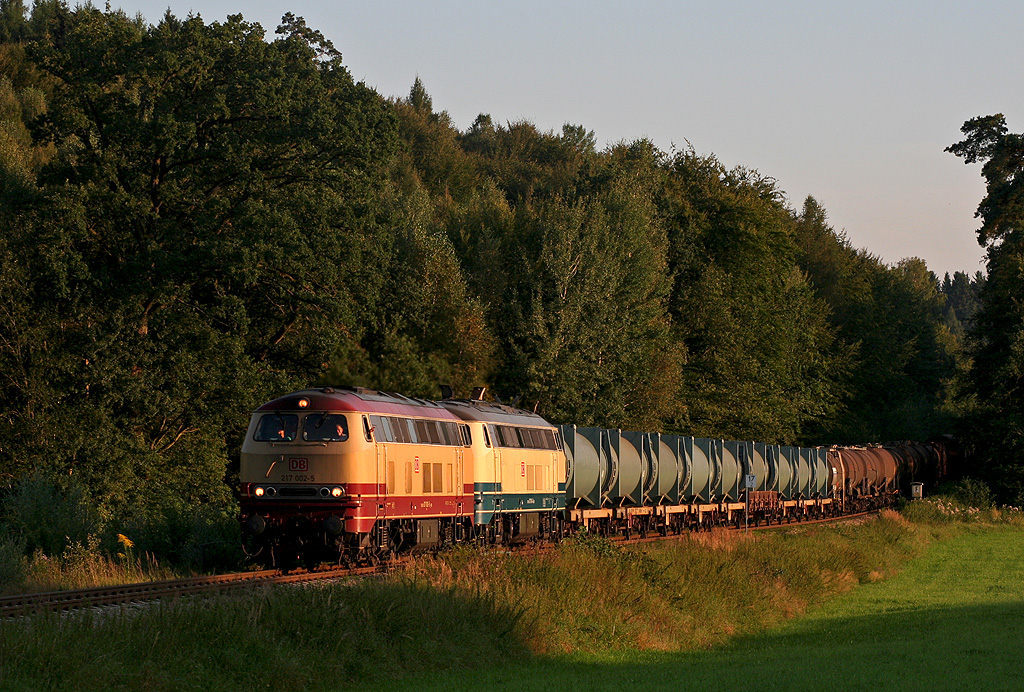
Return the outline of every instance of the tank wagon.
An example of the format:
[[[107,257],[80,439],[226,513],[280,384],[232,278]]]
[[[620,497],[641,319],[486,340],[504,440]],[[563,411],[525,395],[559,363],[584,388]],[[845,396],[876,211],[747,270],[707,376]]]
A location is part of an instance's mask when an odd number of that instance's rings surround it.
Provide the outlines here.
[[[788,522],[885,506],[895,500],[901,484],[916,480],[932,482],[948,472],[945,442],[815,448],[553,424],[534,413],[483,399],[482,388],[470,399],[433,401],[355,387],[323,387],[290,393],[261,406],[252,417],[242,448],[240,500],[243,535],[247,550],[267,566],[334,561],[372,563],[394,553],[422,550],[471,539],[495,545],[554,538],[580,530],[623,536],[673,533],[725,524]]]

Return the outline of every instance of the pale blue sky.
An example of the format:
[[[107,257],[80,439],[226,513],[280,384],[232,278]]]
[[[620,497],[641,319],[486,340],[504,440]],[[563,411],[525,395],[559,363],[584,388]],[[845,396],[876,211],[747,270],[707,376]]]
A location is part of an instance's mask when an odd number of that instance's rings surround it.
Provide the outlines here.
[[[968,166],[942,149],[960,138],[959,126],[968,118],[1002,111],[1012,131],[1024,131],[1024,3],[1005,0],[962,2],[683,2],[561,2],[557,0],[514,2],[350,2],[191,0],[123,0],[121,8],[155,23],[168,7],[179,17],[194,11],[210,22],[236,12],[262,24],[271,38],[283,12],[292,11],[335,42],[352,74],[386,96],[405,95],[418,74],[439,110],[447,110],[461,130],[484,111],[500,122],[528,119],[544,130],[559,130],[566,121],[594,130],[600,145],[647,136],[663,151],[690,143],[700,153],[713,153],[727,166],[743,165],[775,178],[795,208],[811,193],[827,210],[834,227],[845,230],[852,243],[894,263],[905,256],[921,256],[936,273],[980,270],[983,251],[976,243],[974,211],[984,192],[979,166]]]

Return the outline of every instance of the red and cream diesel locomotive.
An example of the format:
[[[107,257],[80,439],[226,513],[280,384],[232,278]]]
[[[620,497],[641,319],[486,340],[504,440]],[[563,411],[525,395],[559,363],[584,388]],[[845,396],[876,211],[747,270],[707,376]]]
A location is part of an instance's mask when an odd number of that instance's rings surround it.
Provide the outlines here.
[[[537,414],[483,399],[482,387],[470,399],[433,401],[355,387],[321,387],[287,394],[260,407],[252,418],[241,453],[241,518],[245,548],[260,563],[279,566],[327,561],[374,562],[394,553],[432,548],[472,539],[498,544],[548,538],[583,529],[604,534],[663,533],[726,524],[793,521],[885,506],[915,479],[931,484],[948,473],[948,455],[945,443],[903,443],[849,447],[797,447],[551,424]]]
[[[355,387],[326,387],[295,392],[266,403],[254,413],[242,447],[240,472],[242,524],[247,550],[265,564],[360,558],[371,562],[392,552],[427,548],[476,537],[500,543],[544,535],[559,529],[560,512],[564,505],[565,462],[557,429],[535,414],[479,399],[432,401]]]

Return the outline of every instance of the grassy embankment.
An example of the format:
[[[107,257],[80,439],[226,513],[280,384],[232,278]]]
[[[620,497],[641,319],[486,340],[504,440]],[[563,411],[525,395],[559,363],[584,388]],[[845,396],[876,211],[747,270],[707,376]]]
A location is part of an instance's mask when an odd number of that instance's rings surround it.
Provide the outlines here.
[[[581,539],[536,559],[493,552],[457,551],[438,558],[423,558],[403,574],[349,586],[279,589],[198,606],[180,602],[102,616],[53,617],[0,625],[0,689],[217,689],[334,690],[351,686],[438,689],[464,688],[571,689],[623,689],[623,678],[633,687],[659,688],[671,681],[689,680],[694,688],[796,689],[795,680],[815,680],[805,689],[868,687],[867,680],[886,681],[917,660],[900,647],[950,646],[964,631],[980,642],[976,654],[965,649],[955,661],[1001,672],[991,659],[1001,655],[983,625],[949,626],[960,619],[998,618],[1001,624],[1018,615],[1024,591],[1019,558],[1013,580],[1004,578],[1006,556],[1024,552],[1024,530],[1019,519],[976,512],[956,521],[934,505],[922,505],[911,513],[912,522],[894,513],[858,525],[795,528],[770,534],[698,534],[680,541],[624,551],[598,539]],[[985,566],[959,590],[952,588],[965,566]],[[921,559],[912,561],[897,579],[883,581],[934,544]],[[777,627],[810,609],[812,615]],[[984,590],[994,585],[1000,589],[997,599]],[[855,591],[857,583],[882,582]]]
[[[236,509],[229,506],[210,505],[192,508],[173,505],[150,507],[148,514],[116,517],[98,507],[82,488],[72,483],[65,488],[49,480],[33,476],[22,481],[10,492],[0,493],[0,595],[104,586],[164,579],[203,573],[235,571],[246,566],[239,547],[241,540]]]

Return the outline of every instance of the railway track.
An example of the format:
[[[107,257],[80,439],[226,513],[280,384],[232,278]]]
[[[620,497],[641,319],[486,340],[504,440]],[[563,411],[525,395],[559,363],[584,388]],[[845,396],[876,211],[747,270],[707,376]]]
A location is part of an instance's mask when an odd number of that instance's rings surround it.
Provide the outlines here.
[[[83,589],[22,594],[0,598],[0,618],[20,617],[42,612],[64,612],[104,606],[121,605],[176,598],[188,595],[212,595],[247,589],[262,585],[298,583],[378,573],[381,568],[371,567],[347,569],[333,569],[309,572],[283,573],[277,570],[266,570],[205,577],[187,578]]]
[[[387,569],[389,565],[372,567],[338,568],[288,573],[271,570],[148,582],[105,587],[22,594],[0,598],[0,619],[21,617],[44,612],[66,612],[91,608],[141,603],[190,595],[213,595],[248,589],[261,585],[292,584],[375,574]],[[731,531],[783,529],[851,520],[877,514],[878,509],[849,515],[806,520],[795,523],[721,527]],[[625,538],[612,537],[617,544],[631,545],[678,538],[685,534]],[[534,550],[545,546],[533,545]]]

